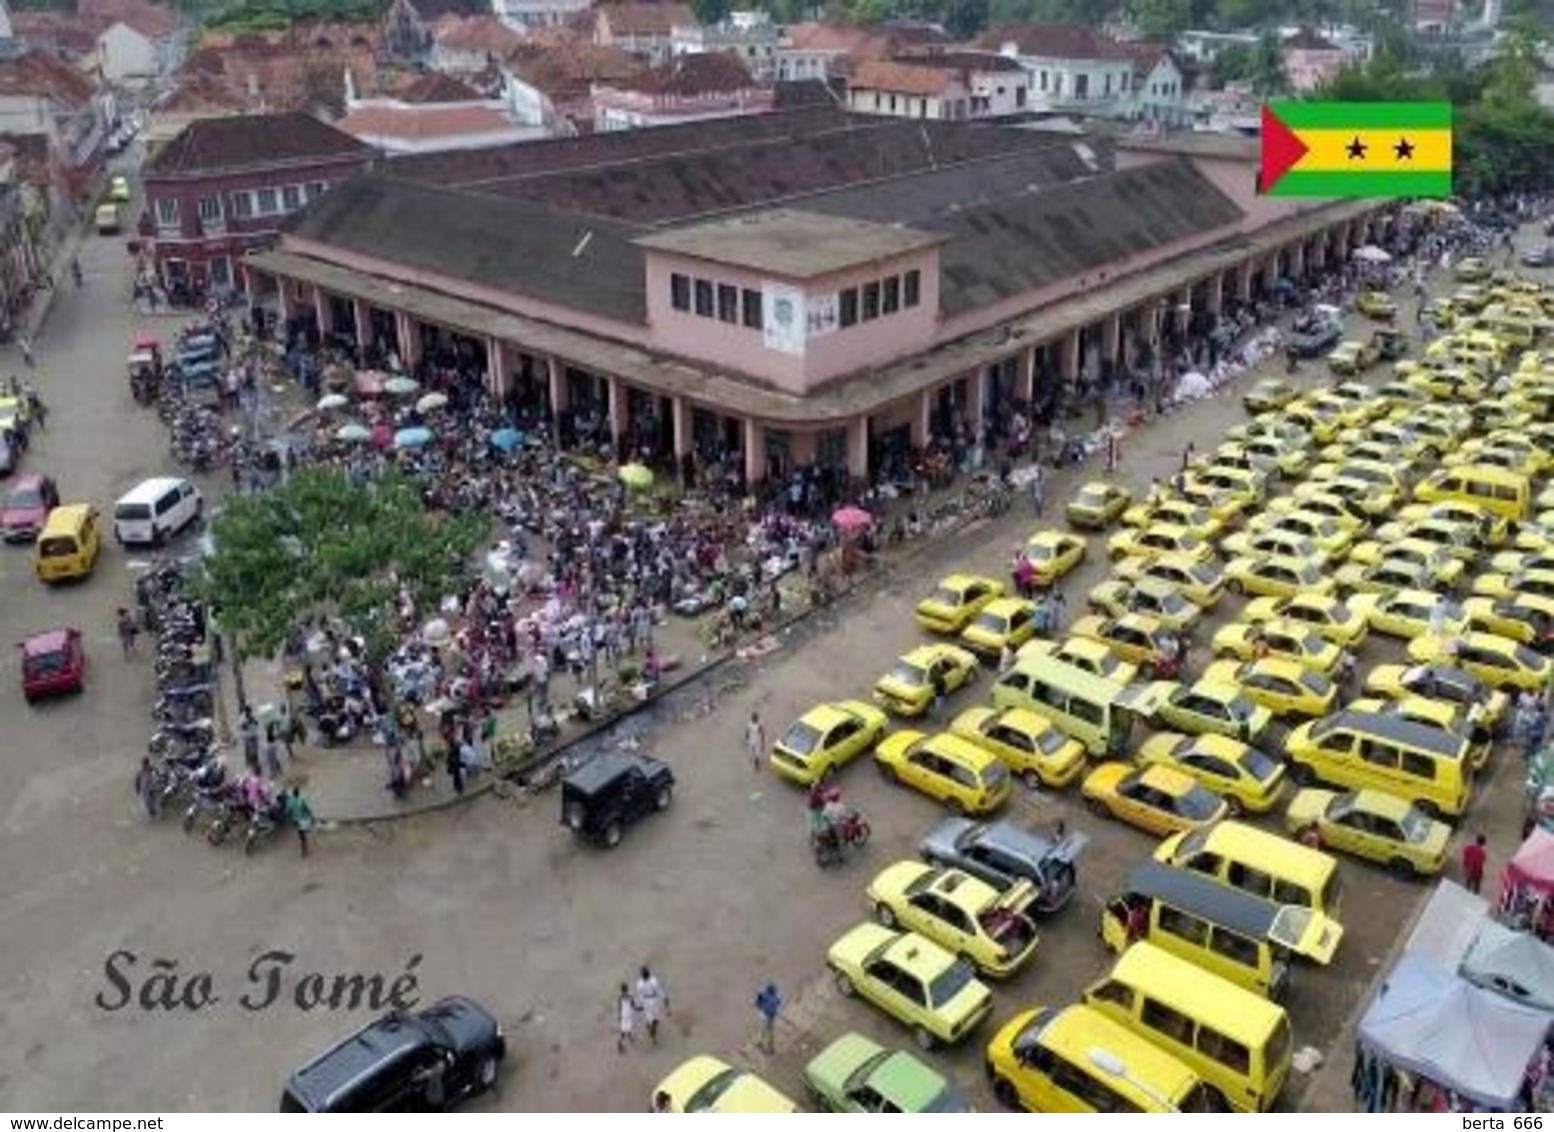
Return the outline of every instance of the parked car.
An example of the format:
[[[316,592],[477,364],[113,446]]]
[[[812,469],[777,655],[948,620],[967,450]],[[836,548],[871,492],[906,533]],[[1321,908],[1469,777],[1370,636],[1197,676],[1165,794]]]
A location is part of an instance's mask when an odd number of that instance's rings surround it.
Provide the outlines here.
[[[972,1111],[963,1093],[935,1070],[904,1050],[890,1050],[857,1033],[848,1033],[832,1042],[806,1065],[803,1074],[806,1089],[823,1112],[944,1113]]]
[[[61,627],[35,634],[25,639],[19,646],[22,660],[21,683],[24,697],[29,704],[38,699],[82,691],[86,661],[81,631],[72,627]]]
[[[618,846],[625,826],[650,813],[666,810],[671,803],[675,780],[670,766],[655,758],[640,754],[608,753],[599,755],[567,775],[562,782],[562,822],[579,837],[607,847]]]
[[[1077,860],[1090,840],[1087,834],[1072,831],[1057,839],[1009,820],[977,822],[962,818],[948,818],[932,828],[919,844],[919,854],[928,862],[962,869],[1002,892],[1027,880],[1035,886],[1038,894],[1032,908],[1041,915],[1051,915],[1065,907],[1077,889]]]
[[[396,1011],[377,1019],[294,1072],[288,1081],[280,1103],[280,1112],[368,1112],[443,1109],[494,1086],[499,1065],[507,1053],[502,1027],[489,1012],[469,998],[452,995],[416,1013]]]
[[[50,477],[38,474],[27,474],[16,480],[0,505],[0,535],[6,543],[29,543],[35,540],[44,525],[48,515],[59,502],[58,488]]]

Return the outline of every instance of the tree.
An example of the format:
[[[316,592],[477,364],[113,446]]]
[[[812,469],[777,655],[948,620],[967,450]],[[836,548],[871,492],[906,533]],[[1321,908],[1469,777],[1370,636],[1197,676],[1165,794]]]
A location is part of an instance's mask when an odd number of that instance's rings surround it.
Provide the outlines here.
[[[1263,32],[1251,53],[1251,72],[1249,76],[1254,92],[1263,97],[1289,92],[1290,84],[1284,61],[1284,47],[1277,31],[1270,28]]]
[[[691,7],[699,22],[704,26],[714,26],[721,23],[727,18],[732,6],[730,0],[691,0]]]
[[[1211,81],[1216,88],[1222,88],[1229,83],[1251,80],[1253,70],[1253,52],[1250,47],[1240,44],[1231,44],[1223,49],[1214,57],[1210,66]]]
[[[1180,33],[1191,26],[1194,13],[1191,0],[1135,0],[1132,9],[1132,16],[1139,32],[1145,39],[1168,42],[1173,42]]]
[[[943,24],[949,34],[959,40],[970,40],[988,27],[991,8],[990,0],[950,0],[943,14]]]
[[[353,483],[344,473],[328,469],[307,469],[295,473],[285,485],[264,494],[233,498],[212,524],[214,551],[204,559],[196,585],[240,658],[276,656],[288,635],[304,620],[321,613],[338,616],[366,641],[370,656],[382,657],[395,645],[384,613],[393,608],[401,585],[406,586],[418,610],[434,610],[486,536],[488,521],[482,516],[453,517],[425,511],[417,485],[394,471],[366,485]]]

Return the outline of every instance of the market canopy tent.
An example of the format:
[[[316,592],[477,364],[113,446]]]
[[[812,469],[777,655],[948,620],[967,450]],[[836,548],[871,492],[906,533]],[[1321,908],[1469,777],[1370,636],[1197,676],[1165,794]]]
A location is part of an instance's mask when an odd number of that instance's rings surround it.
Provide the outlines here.
[[[1359,1043],[1399,1069],[1410,1071],[1492,1109],[1514,1107],[1532,1059],[1542,1050],[1554,1014],[1517,1004],[1495,993],[1478,988],[1416,956],[1405,954],[1388,976],[1359,1025]]]
[[[1460,971],[1463,977],[1475,985],[1531,1006],[1554,1012],[1554,949],[1529,932],[1516,931],[1491,921],[1483,924],[1463,959]]]
[[[1481,928],[1488,920],[1488,901],[1450,880],[1441,880],[1420,914],[1403,950],[1427,960],[1443,970],[1455,972],[1471,948]]]
[[[1543,898],[1554,895],[1554,833],[1539,828],[1535,828],[1506,867],[1502,886],[1508,891],[1517,888],[1536,889]]]

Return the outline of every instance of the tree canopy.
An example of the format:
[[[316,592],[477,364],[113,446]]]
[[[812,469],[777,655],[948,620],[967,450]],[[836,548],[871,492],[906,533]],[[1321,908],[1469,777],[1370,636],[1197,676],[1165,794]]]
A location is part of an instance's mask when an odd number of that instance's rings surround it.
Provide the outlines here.
[[[320,614],[339,616],[365,640],[370,654],[380,657],[394,646],[384,615],[394,605],[400,585],[407,586],[418,610],[433,610],[449,590],[453,573],[469,561],[486,537],[489,522],[482,516],[453,517],[425,511],[417,485],[393,471],[373,482],[356,484],[345,473],[327,469],[304,469],[274,491],[231,499],[212,524],[213,550],[204,560],[195,588],[211,605],[219,624],[241,657],[275,656],[298,623]]]

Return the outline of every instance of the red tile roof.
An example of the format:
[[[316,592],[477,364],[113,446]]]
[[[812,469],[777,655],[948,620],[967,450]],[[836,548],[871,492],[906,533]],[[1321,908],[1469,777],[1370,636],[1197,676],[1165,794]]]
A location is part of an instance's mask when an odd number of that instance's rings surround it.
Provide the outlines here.
[[[496,108],[475,106],[451,106],[428,109],[417,108],[370,107],[353,111],[335,123],[338,128],[365,142],[377,137],[393,137],[407,139],[430,139],[502,132],[512,130],[514,123]]]
[[[149,38],[154,40],[168,37],[177,26],[177,18],[168,10],[145,0],[78,0],[77,15],[84,23],[97,28],[99,32],[106,29],[116,22],[122,22]]]
[[[159,112],[182,113],[214,111],[236,112],[250,109],[250,99],[245,95],[232,91],[219,76],[201,70],[185,74],[178,84],[157,101],[154,109]]]
[[[903,62],[866,61],[857,67],[849,83],[849,88],[921,96],[941,96],[958,81],[957,71],[942,67]]]
[[[415,77],[393,91],[393,97],[407,104],[450,103],[483,101],[485,96],[466,83],[440,72],[429,72]]]
[[[747,90],[756,85],[742,62],[731,53],[707,52],[677,55],[664,63],[644,70],[616,84],[621,89],[650,94],[687,97]]]
[[[642,64],[620,49],[573,41],[548,47],[529,44],[522,45],[508,56],[508,66],[518,78],[554,99],[587,95],[593,83],[617,85],[644,70]]]
[[[1129,53],[1120,44],[1092,28],[1074,24],[1052,23],[1002,25],[991,29],[978,38],[977,45],[998,52],[1005,44],[1014,43],[1022,56],[1074,60],[1124,60],[1130,58]]]
[[[820,23],[797,24],[790,29],[789,38],[794,49],[804,51],[826,51],[844,54],[855,62],[886,59],[909,48],[950,44],[950,37],[939,28],[921,24],[885,24],[866,27]]]
[[[434,34],[437,46],[452,50],[485,52],[498,55],[502,55],[523,41],[523,37],[493,16],[483,15],[461,19],[455,16],[448,18],[446,23],[439,23],[440,30]]]
[[[96,32],[78,20],[57,12],[47,11],[16,11],[11,16],[13,35],[30,45],[48,47],[76,56],[88,54],[96,49]]]
[[[40,50],[30,49],[17,56],[0,58],[0,94],[46,96],[72,106],[80,106],[90,101],[97,90],[92,82],[73,67],[56,56]]]
[[[290,112],[211,118],[190,123],[152,158],[145,168],[146,176],[202,174],[269,164],[357,157],[368,159],[374,151],[354,137],[302,112]]]
[[[606,21],[611,37],[668,37],[674,27],[699,27],[699,22],[690,8],[683,3],[669,2],[656,3],[642,2],[604,4],[597,9],[601,19]]]

